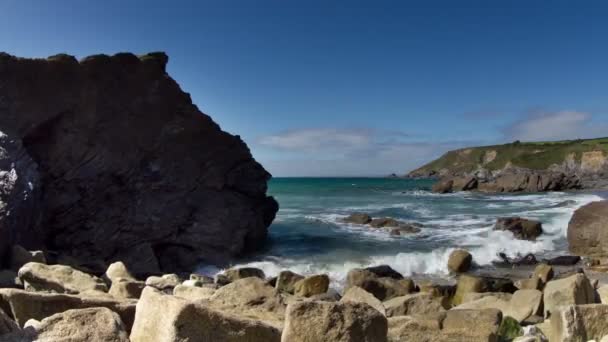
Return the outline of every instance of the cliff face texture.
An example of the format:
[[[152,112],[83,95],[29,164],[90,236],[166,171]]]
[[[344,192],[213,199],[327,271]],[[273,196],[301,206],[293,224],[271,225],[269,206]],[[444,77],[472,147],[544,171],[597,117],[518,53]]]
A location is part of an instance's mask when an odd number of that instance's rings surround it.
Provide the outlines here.
[[[491,192],[511,192],[526,191],[530,192],[560,190],[583,188],[608,188],[608,138],[552,142],[515,143],[502,145],[467,148],[448,152],[440,158],[409,173],[408,177],[436,177],[441,179],[436,188],[437,192],[445,192],[463,190],[477,190]]]
[[[0,53],[0,129],[36,164],[40,182],[40,209],[29,212],[40,215],[40,219],[3,227],[12,241],[30,247],[42,247],[57,254],[59,258],[101,272],[110,261],[121,260],[137,273],[165,271],[191,271],[200,261],[221,262],[260,247],[278,208],[276,201],[265,194],[270,176],[252,157],[246,145],[239,137],[228,134],[192,104],[191,99],[164,70],[169,58],[161,52],[140,56],[126,53],[112,56],[101,55],[88,57],[79,62],[71,56],[60,55],[42,59],[23,59]]]

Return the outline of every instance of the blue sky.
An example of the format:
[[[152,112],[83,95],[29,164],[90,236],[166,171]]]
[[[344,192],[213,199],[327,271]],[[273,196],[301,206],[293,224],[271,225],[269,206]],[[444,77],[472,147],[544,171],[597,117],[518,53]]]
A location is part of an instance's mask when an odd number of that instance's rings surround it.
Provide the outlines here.
[[[44,57],[65,51],[78,57],[99,53],[166,51],[170,56],[169,72],[193,98],[197,105],[230,133],[242,135],[256,157],[274,176],[359,175],[381,175],[393,172],[402,173],[436,157],[447,150],[468,145],[500,143],[515,140],[541,140],[608,136],[608,2],[602,1],[291,1],[154,1],[0,0],[0,51],[27,57]]]

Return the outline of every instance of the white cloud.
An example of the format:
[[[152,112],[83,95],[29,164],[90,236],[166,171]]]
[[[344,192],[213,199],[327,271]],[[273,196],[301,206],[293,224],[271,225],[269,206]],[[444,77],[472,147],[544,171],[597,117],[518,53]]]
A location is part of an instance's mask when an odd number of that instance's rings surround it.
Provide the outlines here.
[[[590,138],[602,136],[608,136],[608,121],[599,122],[595,121],[593,115],[585,112],[569,111],[552,112],[535,113],[522,120],[517,122],[510,126],[505,130],[506,135],[509,139],[527,141],[562,140],[569,139]]]
[[[257,145],[280,153],[261,153],[256,157],[274,176],[342,176],[385,175],[393,173],[403,174],[407,171],[420,166],[450,149],[461,147],[473,142],[456,142],[431,143],[411,141],[409,136],[403,132],[395,131],[364,129],[349,129],[322,128],[318,129],[303,129],[286,131],[281,133],[265,136],[257,140]]]

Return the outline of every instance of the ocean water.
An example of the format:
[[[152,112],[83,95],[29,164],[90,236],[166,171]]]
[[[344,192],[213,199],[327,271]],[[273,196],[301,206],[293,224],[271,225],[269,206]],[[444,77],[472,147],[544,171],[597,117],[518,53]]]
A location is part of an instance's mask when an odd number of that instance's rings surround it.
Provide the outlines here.
[[[269,277],[287,269],[302,274],[328,273],[336,287],[341,287],[350,268],[387,264],[407,276],[425,275],[441,277],[447,275],[447,261],[449,253],[460,246],[470,250],[476,264],[490,266],[499,251],[511,256],[529,253],[547,257],[567,253],[566,232],[568,222],[575,209],[587,203],[602,199],[598,194],[579,192],[557,192],[538,194],[506,194],[490,195],[474,193],[436,194],[429,191],[433,181],[424,180],[377,178],[274,178],[269,185],[269,193],[279,201],[280,209],[269,231],[269,238],[265,249],[236,265],[262,268]],[[392,237],[384,230],[343,223],[341,219],[355,212],[365,212],[374,217],[391,217],[404,221],[424,224],[420,233]],[[534,242],[516,240],[511,233],[491,230],[498,216],[518,216],[540,220],[543,224],[544,234]],[[220,270],[202,267],[201,272],[212,273]]]

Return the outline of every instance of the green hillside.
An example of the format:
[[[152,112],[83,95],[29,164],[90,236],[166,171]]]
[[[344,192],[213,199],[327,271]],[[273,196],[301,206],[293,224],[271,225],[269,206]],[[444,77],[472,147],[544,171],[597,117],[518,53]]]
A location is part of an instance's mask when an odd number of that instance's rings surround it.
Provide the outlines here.
[[[504,168],[509,162],[513,166],[537,170],[543,170],[554,164],[560,164],[570,157],[580,164],[583,152],[602,151],[604,157],[608,155],[608,137],[593,139],[538,142],[517,142],[501,145],[465,148],[448,152],[441,157],[409,173],[410,176],[422,176],[427,175],[432,171],[438,172],[439,170],[446,169],[455,174],[470,172],[482,167],[491,171]]]

